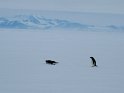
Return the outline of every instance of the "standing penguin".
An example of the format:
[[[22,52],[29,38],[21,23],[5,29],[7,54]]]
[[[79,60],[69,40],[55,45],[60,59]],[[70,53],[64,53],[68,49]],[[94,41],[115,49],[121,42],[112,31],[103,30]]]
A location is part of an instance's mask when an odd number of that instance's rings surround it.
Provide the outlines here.
[[[92,61],[92,67],[97,67],[95,58],[94,57],[90,57]]]

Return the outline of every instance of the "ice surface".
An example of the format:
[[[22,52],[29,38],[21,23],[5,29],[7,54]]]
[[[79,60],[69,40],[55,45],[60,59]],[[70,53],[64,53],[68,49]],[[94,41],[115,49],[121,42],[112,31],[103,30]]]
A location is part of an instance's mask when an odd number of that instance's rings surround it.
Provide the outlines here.
[[[124,70],[123,66],[124,64],[123,59],[124,51],[123,53],[124,47],[124,32],[111,32],[107,31],[101,32],[93,31],[95,32],[89,31],[53,31],[31,30],[7,29],[1,29],[0,32],[0,93],[124,93],[124,88],[123,90],[124,82]],[[45,59],[50,59],[59,62],[57,65],[49,65],[45,64]],[[91,67],[91,63],[90,56],[95,57],[97,62],[98,67]]]

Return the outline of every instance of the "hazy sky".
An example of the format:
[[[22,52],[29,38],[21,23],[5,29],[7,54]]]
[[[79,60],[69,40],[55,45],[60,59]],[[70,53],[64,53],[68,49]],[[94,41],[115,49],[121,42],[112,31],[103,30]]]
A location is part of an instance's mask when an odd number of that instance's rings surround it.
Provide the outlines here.
[[[71,11],[88,12],[100,12],[119,13],[123,13],[124,15],[124,0],[0,0],[0,8],[4,8],[21,9],[31,9],[48,10],[54,10]]]

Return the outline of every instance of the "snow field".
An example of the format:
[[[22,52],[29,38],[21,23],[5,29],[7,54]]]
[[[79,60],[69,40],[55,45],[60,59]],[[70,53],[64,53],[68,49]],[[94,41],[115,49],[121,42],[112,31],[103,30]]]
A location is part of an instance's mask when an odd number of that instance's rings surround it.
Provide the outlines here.
[[[122,93],[124,92],[123,88],[124,84],[123,65],[124,65],[123,60],[124,51],[123,53],[124,45],[124,41],[123,32],[101,32],[69,31],[45,31],[15,30],[1,30],[0,33],[0,92],[3,93],[83,93],[81,92],[88,93]],[[60,63],[56,65],[48,65],[44,63],[46,59],[56,60]],[[96,59],[98,67],[91,67],[91,63],[90,56],[94,56]]]

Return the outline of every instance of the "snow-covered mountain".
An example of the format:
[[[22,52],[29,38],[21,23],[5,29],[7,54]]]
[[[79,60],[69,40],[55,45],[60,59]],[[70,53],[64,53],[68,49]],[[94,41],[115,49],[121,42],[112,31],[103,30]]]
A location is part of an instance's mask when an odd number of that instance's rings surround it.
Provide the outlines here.
[[[82,29],[90,27],[92,27],[91,25],[87,25],[79,23],[73,22],[66,20],[54,19],[46,18],[42,16],[26,15],[15,15],[17,16],[9,17],[0,17],[0,28],[11,28],[26,29],[32,28],[43,29],[50,29],[55,28],[70,29]]]
[[[66,12],[44,11],[39,12],[38,10],[37,12],[31,11],[22,11],[20,12],[16,10],[2,10],[2,14],[0,14],[0,28],[15,29],[45,29],[49,30],[54,29],[62,29],[80,30],[84,30],[101,31],[107,30],[111,31],[116,30],[124,30],[124,20],[123,22],[124,16],[120,14],[107,14],[89,13],[84,13],[70,12]]]
[[[124,26],[108,25],[103,26],[99,25],[97,26],[93,24],[89,24],[78,22],[72,21],[65,19],[53,18],[49,18],[39,15],[17,15],[10,17],[0,16],[0,28],[19,29],[66,29],[81,30],[103,30],[107,29],[112,30],[123,30],[124,28]]]

